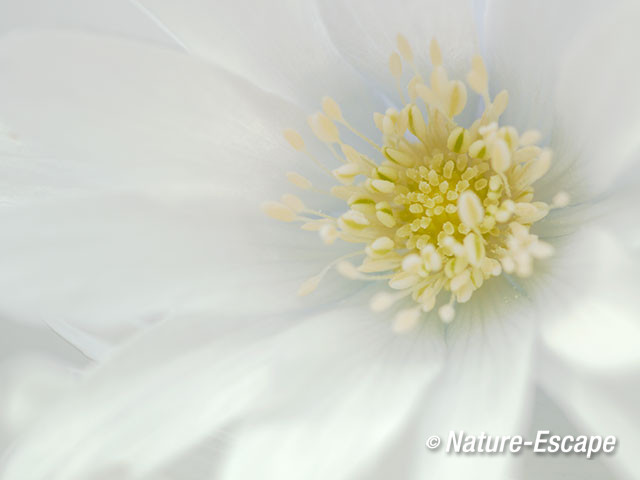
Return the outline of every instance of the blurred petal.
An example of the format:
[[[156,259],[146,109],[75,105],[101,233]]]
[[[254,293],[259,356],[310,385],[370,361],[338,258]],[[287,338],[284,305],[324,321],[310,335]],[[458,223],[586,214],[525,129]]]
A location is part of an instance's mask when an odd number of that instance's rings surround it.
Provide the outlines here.
[[[56,322],[69,322],[85,327],[109,340],[119,339],[141,325],[193,303],[214,308],[213,312],[271,312],[310,305],[295,298],[299,285],[341,254],[341,250],[323,248],[315,235],[264,217],[258,205],[285,190],[284,174],[289,168],[304,172],[308,162],[286,144],[281,133],[283,127],[303,121],[299,110],[273,96],[267,95],[235,77],[181,54],[105,38],[56,33],[52,34],[12,35],[0,45],[2,111],[31,153],[41,151],[49,155],[36,161],[5,158],[0,167],[9,178],[20,178],[8,202],[21,207],[0,213],[7,234],[1,238],[6,264],[0,277],[2,305],[15,318]],[[354,285],[343,289],[340,282],[329,283],[329,296],[313,296],[320,303],[347,295]],[[96,344],[89,337],[82,342],[86,351],[95,351]],[[311,240],[323,250],[308,248]]]
[[[265,321],[258,323],[237,319],[203,317],[177,318],[152,329],[134,341],[49,408],[46,416],[29,429],[7,457],[2,469],[3,479],[62,480],[108,477],[107,472],[122,472],[121,477],[139,478],[166,463],[247,411],[248,407],[258,401],[265,379],[264,361],[272,350],[267,339],[283,327],[283,322]]]
[[[533,128],[537,129],[547,136],[551,134],[558,72],[563,68],[570,42],[589,20],[606,12],[615,1],[604,4],[595,0],[581,1],[578,9],[573,2],[556,2],[552,0],[544,0],[533,2],[517,0],[488,0],[486,4],[484,48],[493,94],[505,88],[509,91],[509,105],[503,117],[505,123],[512,124],[522,131]]]
[[[530,450],[526,450],[518,457],[523,465],[522,480],[539,480],[545,478],[557,479],[561,478],[587,480],[622,480],[622,477],[615,475],[606,463],[606,455],[593,455],[587,462],[583,456],[575,455],[541,455]],[[584,433],[583,427],[578,427],[568,419],[566,414],[538,387],[535,394],[534,418],[528,430],[527,438],[535,438],[538,431],[545,430],[552,432],[556,435],[563,436],[580,434]]]
[[[640,138],[637,133],[640,128],[640,64],[629,59],[634,57],[636,44],[640,41],[640,33],[637,28],[640,17],[640,5],[636,2],[623,2],[622,5],[607,6],[607,10],[587,24],[570,42],[560,73],[554,103],[555,123],[552,144],[557,153],[558,168],[566,174],[560,179],[575,198],[590,198],[603,191],[610,192],[640,159]]]
[[[612,234],[620,244],[621,250],[626,254],[638,256],[640,252],[640,211],[637,207],[640,202],[640,190],[637,186],[640,178],[640,161],[636,161],[632,171],[625,173],[617,184],[615,191],[611,191],[610,195],[600,201],[602,214],[597,217],[596,224]],[[637,156],[640,160],[640,150]]]
[[[212,2],[205,0],[188,0],[178,3],[167,0],[138,0],[139,4],[145,8],[182,41],[189,51],[217,63],[246,78],[262,88],[292,100],[308,109],[318,108],[323,95],[332,95],[342,104],[346,116],[360,126],[366,121],[366,125],[372,125],[371,116],[374,111],[372,101],[361,79],[333,48],[314,4],[292,0],[268,3],[254,0],[239,2],[228,0]]]
[[[32,354],[24,354],[10,360],[6,360],[0,363],[0,383],[3,387],[0,391],[0,441],[5,441],[9,437],[15,437],[27,429],[36,419],[44,414],[55,400],[72,386],[75,379],[74,374],[70,367],[62,364],[52,357]]]
[[[128,0],[112,0],[105,2],[98,0],[19,0],[0,3],[0,34],[23,28],[58,28],[101,32],[164,44],[175,48],[179,48],[174,39],[148,18]]]
[[[5,312],[0,322],[0,360],[5,360],[25,354],[38,353],[58,358],[73,365],[81,366],[87,363],[87,359],[52,330],[43,325],[35,326],[26,324],[22,322],[11,322]]]
[[[5,315],[20,320],[50,322],[55,329],[94,358],[103,350],[92,338],[83,338],[59,323],[67,322],[109,342],[116,342],[136,330],[176,312],[197,309],[220,313],[265,314],[305,309],[347,296],[361,286],[330,275],[314,295],[301,299],[295,294],[301,283],[324,268],[331,260],[340,255],[340,249],[324,248],[313,232],[305,232],[288,225],[283,226],[263,216],[255,205],[236,202],[232,209],[213,196],[171,197],[120,195],[45,202],[0,211],[0,221],[6,230],[0,238],[0,255],[3,265],[0,275],[0,301]],[[318,249],[311,248],[309,242],[316,242]]]
[[[636,368],[629,370],[585,369],[581,361],[578,365],[558,356],[555,351],[544,349],[538,373],[538,382],[563,409],[564,413],[581,427],[578,433],[605,436],[613,435],[617,437],[615,456],[604,455],[600,457],[624,478],[634,479],[637,472],[637,453],[640,446],[640,422],[637,411],[637,406],[640,401],[640,370]]]
[[[40,183],[54,183],[57,178],[71,194],[95,189],[188,192],[198,190],[256,200],[257,204],[283,189],[285,171],[308,163],[300,153],[292,150],[282,137],[283,128],[304,124],[304,114],[293,106],[221,70],[182,54],[126,41],[71,33],[15,33],[0,41],[0,113],[8,127],[29,150],[51,160],[55,175],[45,171]]]
[[[605,371],[618,368],[626,369],[630,366],[640,367],[640,320],[639,322],[640,309],[625,309],[622,305],[610,304],[597,298],[593,299],[583,299],[566,312],[566,317],[546,326],[543,334],[547,347],[568,362],[579,365],[589,370],[600,370]]]
[[[84,356],[49,328],[36,327],[10,321],[4,312],[0,321],[0,452],[4,452],[9,446],[30,424],[47,411],[53,400],[70,386],[75,378],[77,369],[84,367],[89,362]]]
[[[620,472],[632,478],[637,464],[637,450],[640,446],[640,418],[637,413],[638,389],[640,382],[640,356],[637,351],[640,340],[640,301],[637,295],[637,273],[640,266],[640,251],[627,249],[612,232],[599,226],[592,226],[577,233],[558,252],[556,270],[541,278],[536,295],[541,303],[552,306],[540,319],[542,342],[537,374],[540,384],[569,417],[588,433],[604,436],[616,435],[619,443],[615,456],[603,458]]]
[[[280,354],[276,362],[274,390],[283,398],[276,407],[249,419],[239,434],[221,477],[230,480],[250,478],[277,479],[351,479],[359,476],[413,420],[418,411],[422,411],[424,399],[442,366],[444,348],[439,324],[425,325],[424,329],[402,337],[393,333],[388,322],[373,316],[361,307],[354,309],[343,309],[321,314],[285,335],[277,348]]]
[[[504,121],[524,130],[533,128],[542,132],[554,150],[554,162],[549,173],[535,185],[540,198],[551,198],[560,189],[570,191],[573,203],[592,199],[612,185],[626,170],[631,162],[637,162],[639,145],[636,133],[639,127],[640,103],[637,86],[640,79],[640,69],[636,62],[627,61],[634,55],[633,47],[639,40],[636,25],[640,16],[636,2],[621,0],[604,3],[596,1],[581,2],[578,9],[573,3],[546,1],[538,2],[490,0],[487,5],[485,28],[485,49],[494,91],[508,89],[509,105],[503,117]],[[603,169],[603,157],[608,159]]]
[[[588,370],[599,369],[604,371],[640,367],[640,357],[637,346],[640,342],[640,301],[636,296],[637,272],[640,267],[640,251],[626,247],[615,232],[605,228],[600,224],[593,224],[582,228],[571,237],[559,242],[557,256],[553,269],[543,273],[536,282],[528,285],[531,296],[535,294],[548,309],[540,322],[542,338],[546,346],[557,355]]]
[[[533,387],[532,371],[534,358],[535,322],[536,313],[532,304],[515,291],[503,277],[490,281],[474,294],[473,300],[457,309],[456,317],[447,332],[448,351],[446,366],[417,413],[415,423],[369,472],[372,478],[445,479],[485,478],[497,480],[519,478],[517,456],[505,455],[446,454],[445,449],[451,432],[463,432],[470,435],[486,434],[495,436],[510,435],[524,435],[529,420]],[[426,450],[425,441],[435,434],[442,440],[438,450]]]
[[[407,38],[413,49],[417,68],[423,73],[430,71],[430,62],[428,58],[429,46],[432,38],[436,37],[442,49],[444,63],[452,77],[463,78],[470,66],[471,56],[476,48],[476,34],[471,3],[464,0],[443,2],[435,0],[418,1],[412,0],[396,4],[380,0],[351,0],[341,1],[317,2],[328,32],[338,51],[370,81],[392,98],[397,98],[397,91],[388,66],[389,58],[392,52],[398,49],[396,39],[399,33]],[[411,67],[405,64],[407,83],[413,74]]]

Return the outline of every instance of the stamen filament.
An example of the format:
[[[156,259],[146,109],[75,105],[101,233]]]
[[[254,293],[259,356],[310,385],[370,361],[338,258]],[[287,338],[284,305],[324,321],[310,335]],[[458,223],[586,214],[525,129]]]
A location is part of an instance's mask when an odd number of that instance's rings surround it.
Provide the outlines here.
[[[490,100],[486,67],[479,55],[473,58],[466,85],[458,80],[450,80],[444,67],[440,48],[434,38],[429,48],[433,69],[428,85],[417,72],[412,49],[404,36],[397,37],[399,53],[395,52],[389,57],[389,67],[405,107],[398,111],[392,108],[373,116],[375,124],[382,134],[382,146],[371,140],[345,120],[337,103],[327,96],[322,100],[322,111],[309,117],[310,127],[342,165],[331,172],[307,150],[301,136],[292,130],[284,131],[285,137],[292,147],[309,155],[323,170],[341,183],[326,193],[345,201],[345,211],[336,217],[305,207],[297,197],[284,196],[281,202],[269,202],[263,207],[268,215],[283,221],[302,221],[304,230],[317,230],[325,244],[330,244],[339,239],[346,242],[364,244],[364,249],[343,256],[333,261],[301,287],[302,294],[311,293],[332,266],[347,278],[366,281],[385,281],[394,292],[376,294],[371,307],[378,312],[410,296],[416,304],[399,311],[393,322],[394,331],[403,332],[415,327],[421,314],[436,309],[442,321],[448,323],[455,319],[455,305],[467,302],[486,281],[505,272],[524,277],[532,274],[534,261],[553,255],[553,248],[530,232],[531,226],[547,215],[550,210],[567,206],[570,198],[565,192],[557,193],[550,204],[534,200],[535,190],[533,184],[550,169],[551,153],[534,145],[541,135],[533,130],[519,135],[515,127],[498,125],[499,119],[508,105],[508,94],[503,90]],[[467,86],[484,100],[485,110],[468,129],[458,125],[455,119],[464,109],[467,102]],[[373,161],[341,139],[336,125],[342,125],[380,152],[379,162]],[[406,104],[401,83],[403,60],[416,72],[408,87],[412,103]],[[292,173],[287,176],[293,184],[304,190],[318,191],[307,179]],[[418,96],[425,102],[427,116],[413,103]],[[349,263],[347,258],[364,255],[360,266]],[[450,298],[445,304],[440,300],[447,291]],[[343,157],[336,151],[335,144],[339,144]]]

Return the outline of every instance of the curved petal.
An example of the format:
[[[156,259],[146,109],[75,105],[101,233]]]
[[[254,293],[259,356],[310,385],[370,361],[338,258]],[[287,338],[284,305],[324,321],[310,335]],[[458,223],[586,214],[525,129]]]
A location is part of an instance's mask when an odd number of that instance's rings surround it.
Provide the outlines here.
[[[637,348],[640,343],[640,323],[638,319],[640,308],[626,307],[597,299],[583,299],[568,310],[564,319],[547,326],[544,331],[544,339],[548,347],[568,363],[581,365],[584,369],[602,371],[630,368],[628,367],[640,368],[640,353]]]
[[[476,47],[476,32],[471,2],[464,0],[443,2],[435,0],[421,1],[404,1],[398,4],[391,4],[382,0],[351,0],[341,1],[318,2],[323,21],[335,46],[342,55],[390,98],[397,98],[397,91],[388,66],[391,53],[397,50],[396,38],[399,33],[407,38],[414,51],[416,66],[421,73],[429,71],[431,63],[428,59],[429,44],[432,38],[436,37],[442,48],[445,65],[453,76],[462,79],[470,67],[471,57]],[[405,76],[408,81],[413,74],[408,72]],[[409,65],[404,67],[411,72]]]
[[[203,480],[216,479],[221,460],[228,448],[228,442],[225,441],[229,434],[229,430],[233,431],[233,426],[228,429],[225,429],[221,434],[209,437],[180,455],[177,459],[168,463],[157,469],[150,475],[144,478],[144,480],[185,480]],[[126,477],[121,480],[128,480]]]
[[[76,365],[82,365],[86,363],[87,359],[52,330],[41,326],[28,325],[21,322],[13,322],[9,320],[7,315],[3,313],[3,317],[0,323],[0,360],[8,359],[25,354],[30,354],[36,352],[40,354],[62,359],[67,362]]]
[[[213,196],[121,196],[97,196],[36,203],[0,211],[0,221],[6,230],[0,238],[0,255],[4,267],[0,274],[0,302],[4,315],[20,320],[51,322],[52,327],[71,341],[74,334],[55,325],[64,321],[109,342],[116,342],[136,330],[176,312],[196,309],[219,313],[265,315],[270,313],[301,310],[346,297],[361,286],[330,274],[315,294],[301,299],[295,294],[303,281],[320,271],[345,249],[322,246],[316,235],[263,217],[254,204],[235,202],[233,210]],[[90,338],[75,337],[86,352],[97,351]]]
[[[512,478],[514,470],[512,459],[496,456],[445,455],[443,451],[425,452],[424,443],[428,436],[438,434],[446,441],[450,431],[463,430],[469,434],[484,432],[496,435],[521,435],[528,420],[528,403],[532,390],[532,369],[535,313],[528,302],[513,297],[511,286],[498,281],[490,284],[473,305],[461,309],[448,334],[449,347],[444,369],[436,380],[415,394],[419,399],[406,414],[409,421],[398,421],[402,413],[393,410],[407,404],[406,388],[417,388],[411,384],[396,392],[396,385],[380,391],[366,388],[369,375],[354,373],[355,380],[351,381],[351,362],[367,350],[361,347],[349,357],[336,359],[339,368],[345,370],[348,387],[337,390],[344,372],[338,370],[320,375],[308,375],[312,379],[335,378],[330,386],[336,400],[322,401],[330,392],[324,391],[324,383],[315,384],[297,410],[285,402],[283,409],[256,426],[254,421],[248,422],[247,433],[238,437],[236,450],[222,478],[247,478],[254,468],[272,478],[301,478],[349,478],[385,479],[390,478]],[[424,349],[422,342],[409,338],[410,344],[398,343],[409,355]],[[383,388],[384,368],[370,385]],[[403,385],[405,371],[398,367],[398,385]],[[385,423],[392,419],[397,426],[391,433],[384,431],[392,425]],[[376,443],[384,432],[384,450]],[[373,368],[378,362],[373,359],[368,362]],[[276,438],[278,448],[269,448]],[[320,345],[334,345],[333,340]],[[366,404],[357,408],[357,402]]]
[[[557,2],[550,0],[531,2],[516,0],[486,0],[484,48],[493,94],[505,88],[509,91],[509,106],[502,118],[507,123],[512,124],[522,131],[534,128],[549,136],[553,127],[553,116],[558,72],[569,57],[567,52],[570,42],[588,21],[606,12],[611,7],[611,2],[604,4],[596,0],[581,2],[578,9],[572,2]]]
[[[640,67],[637,62],[629,61],[635,54],[633,46],[640,41],[637,25],[640,20],[640,6],[635,2],[622,2],[622,5],[607,6],[607,11],[591,22],[587,23],[581,31],[570,43],[559,75],[554,104],[555,125],[551,144],[558,153],[559,168],[564,174],[560,179],[575,198],[591,198],[602,192],[610,192],[640,159],[640,142],[637,133],[640,128],[640,97],[637,86],[640,81]]]
[[[584,480],[598,480],[602,479],[623,480],[620,476],[614,474],[612,470],[605,462],[606,456],[594,455],[586,462],[584,456],[574,455],[553,455],[547,454],[543,455],[530,451],[525,451],[520,457],[524,466],[522,474],[522,480],[538,480],[542,478],[574,478]],[[549,398],[542,389],[537,388],[535,398],[534,417],[528,433],[528,438],[535,439],[538,431],[549,431],[556,435],[562,436],[581,434],[583,430],[570,421],[558,405]]]
[[[110,478],[108,472],[121,473],[123,478],[140,478],[173,459],[245,412],[249,406],[260,400],[259,394],[266,382],[265,362],[273,352],[269,338],[287,325],[281,321],[258,322],[239,319],[200,317],[176,318],[146,332],[51,405],[47,414],[23,435],[6,457],[1,470],[1,478],[11,480],[24,478],[50,480],[97,478]]]
[[[311,2],[301,2],[294,0],[267,3],[254,0],[237,1],[229,0],[210,2],[206,0],[189,0],[178,3],[167,0],[136,0],[179,38],[189,51],[217,63],[246,78],[262,88],[292,100],[308,109],[317,108],[323,95],[333,96],[343,107],[346,117],[362,128],[366,125],[372,125],[371,116],[375,108],[366,86],[355,72],[335,51],[318,16],[316,6]]]
[[[585,435],[598,435],[602,437],[613,435],[617,438],[615,455],[601,455],[601,459],[623,478],[634,478],[637,472],[637,452],[640,447],[640,420],[636,409],[640,398],[638,386],[640,382],[640,373],[638,369],[614,372],[597,369],[590,371],[581,368],[561,357],[557,357],[554,352],[545,350],[539,369],[538,381],[545,390],[563,409],[564,413],[582,427],[577,433]]]
[[[637,255],[640,250],[640,212],[636,206],[640,201],[640,191],[637,187],[637,183],[640,176],[640,161],[637,161],[632,170],[626,173],[610,196],[602,201],[602,215],[598,217],[597,224],[613,234],[622,245],[622,249],[628,253]]]
[[[542,1],[538,2],[490,0],[486,14],[486,50],[490,73],[495,88],[509,90],[510,102],[502,120],[524,130],[533,128],[541,131],[554,151],[554,163],[549,173],[536,184],[536,191],[544,198],[551,198],[560,188],[570,192],[575,203],[589,200],[609,189],[623,174],[630,163],[637,162],[640,145],[637,140],[638,120],[640,116],[640,97],[636,86],[640,80],[640,69],[635,62],[628,61],[634,54],[633,47],[638,41],[636,25],[640,16],[636,3],[623,0],[605,3],[594,1],[581,2],[579,8],[569,2]]]
[[[637,346],[640,342],[640,302],[635,294],[638,284],[637,271],[640,266],[640,251],[627,248],[614,232],[599,226],[585,228],[575,234],[575,239],[566,247],[555,277],[547,279],[550,284],[545,290],[543,298],[555,297],[554,308],[541,322],[543,338],[548,348],[571,363],[579,364],[587,370],[615,370],[619,368],[640,368],[640,353]],[[563,302],[557,301],[560,297],[566,298]]]
[[[356,285],[343,289],[338,281],[329,288],[333,293],[302,303],[294,299],[297,286],[343,252],[344,248],[312,249],[309,242],[319,242],[313,234],[264,218],[258,204],[286,191],[284,173],[293,168],[313,178],[281,136],[282,128],[303,119],[296,108],[206,64],[176,53],[110,39],[72,34],[52,33],[10,36],[0,46],[2,112],[32,152],[46,152],[50,157],[0,163],[3,173],[22,179],[11,202],[20,207],[0,213],[7,234],[2,237],[5,265],[1,297],[4,310],[15,317],[73,323],[97,328],[107,339],[120,338],[134,320],[152,320],[192,303],[214,308],[218,312],[275,312],[343,297]]]
[[[377,381],[378,375],[390,381],[395,374],[409,390],[400,389],[407,393],[424,390],[439,368],[442,350],[441,337],[428,335],[417,338],[395,337],[384,319],[372,319],[363,311],[359,297],[354,308],[345,308],[305,319],[259,319],[199,316],[178,317],[148,330],[97,369],[60,401],[53,404],[45,418],[30,429],[7,457],[1,479],[21,479],[28,473],[30,479],[67,480],[73,478],[103,478],[96,475],[116,472],[124,478],[141,478],[171,463],[183,453],[241,417],[250,422],[266,413],[284,413],[286,419],[296,411],[304,415],[310,400],[329,407],[338,392],[346,392],[359,374],[369,372],[366,390],[381,393],[391,384]],[[386,398],[398,401],[395,409],[377,400],[378,409],[387,413],[387,417],[379,421],[380,433],[395,431],[398,420],[406,416],[411,399],[388,391]],[[386,440],[378,435],[371,443],[380,445]],[[371,418],[360,417],[361,426]],[[364,397],[370,403],[375,399]]]
[[[77,375],[75,370],[86,365],[89,360],[49,328],[36,327],[10,321],[3,315],[0,326],[0,452],[4,452],[29,425],[46,412],[52,401],[69,387]]]
[[[477,478],[505,479],[520,478],[518,457],[509,455],[477,455],[445,453],[451,432],[478,435],[483,432],[491,436],[524,435],[529,421],[534,381],[533,377],[536,306],[517,293],[505,279],[497,278],[484,285],[469,303],[461,306],[447,332],[448,351],[445,369],[422,405],[418,421],[385,457],[381,458],[376,468],[380,478],[390,478],[398,468],[403,478],[419,480],[426,478]],[[425,441],[434,434],[441,438],[440,448],[434,450],[425,449]]]
[[[19,2],[1,2],[0,7],[0,35],[15,29],[30,28],[59,28],[102,32],[159,43],[179,48],[174,39],[155,24],[128,0],[113,0],[106,3],[99,0],[23,0]]]
[[[64,365],[57,359],[42,355],[30,354],[23,354],[0,363],[0,380],[2,387],[0,394],[0,447],[19,436],[31,424],[44,414],[55,399],[71,388],[75,379],[74,374],[70,366]]]
[[[441,368],[444,352],[441,328],[437,323],[429,325],[414,335],[398,336],[391,332],[390,325],[360,308],[338,310],[320,315],[288,333],[279,345],[278,350],[281,354],[274,371],[275,388],[281,399],[276,405],[246,420],[222,469],[221,478],[232,480],[258,477],[266,479],[344,479],[359,478],[394,439],[413,423],[413,419],[423,408],[422,401]]]
[[[565,359],[582,363],[585,368],[615,369],[640,366],[640,358],[635,347],[640,339],[640,331],[637,318],[640,313],[640,301],[635,294],[637,287],[637,271],[640,266],[640,249],[632,246],[617,229],[607,228],[607,221],[587,225],[574,234],[558,243],[556,257],[551,268],[543,272],[526,286],[529,295],[549,308],[540,323],[544,340],[553,351],[562,350]],[[580,330],[579,338],[569,341]]]
[[[158,190],[176,192],[202,191],[254,199],[259,203],[284,189],[284,172],[307,164],[299,153],[292,150],[282,137],[282,129],[304,125],[304,113],[278,98],[267,94],[236,77],[189,56],[162,49],[110,38],[68,33],[50,32],[28,34],[18,33],[5,37],[0,43],[0,115],[19,141],[28,146],[30,153],[49,158],[61,183],[72,190]]]
[[[635,205],[640,201],[640,192],[637,187],[637,183],[640,176],[640,162],[636,163],[635,171],[630,171],[618,181],[615,189],[585,201],[577,201],[566,207],[558,209],[552,209],[546,217],[533,226],[533,231],[542,238],[552,243],[557,243],[560,250],[556,258],[560,257],[565,253],[569,253],[573,263],[581,262],[572,252],[571,248],[577,245],[579,253],[588,255],[582,261],[590,256],[580,243],[572,243],[582,235],[588,235],[592,232],[608,233],[614,236],[623,248],[631,251],[640,247],[640,213]]]
[[[639,249],[629,249],[608,230],[593,227],[576,234],[574,241],[555,275],[546,278],[546,287],[540,300],[553,306],[541,319],[542,344],[537,375],[542,386],[566,414],[589,433],[603,436],[616,435],[619,443],[615,456],[603,458],[623,474],[632,476],[637,463],[636,452],[640,445],[640,417],[637,412],[638,390],[640,383],[640,357],[637,346],[640,342],[640,302],[637,296],[637,272],[640,265]]]

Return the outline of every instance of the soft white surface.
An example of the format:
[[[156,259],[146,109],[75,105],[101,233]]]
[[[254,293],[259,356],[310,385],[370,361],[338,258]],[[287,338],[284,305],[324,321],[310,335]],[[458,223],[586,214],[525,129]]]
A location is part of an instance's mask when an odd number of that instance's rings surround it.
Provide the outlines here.
[[[397,36],[400,32],[407,38],[413,49],[417,70],[424,74],[430,70],[428,51],[431,39],[435,37],[441,46],[446,69],[454,75],[461,76],[467,72],[471,56],[476,52],[476,29],[471,2],[463,0],[443,2],[431,0],[409,0],[397,5],[381,0],[350,0],[346,1],[316,1],[323,22],[337,51],[361,72],[364,78],[383,91],[388,98],[393,99],[395,106],[399,108],[397,90],[389,69],[389,55],[397,49]],[[409,65],[405,65],[405,82],[409,80],[414,74]]]
[[[319,108],[322,95],[331,95],[342,105],[346,116],[362,128],[366,126],[373,131],[371,116],[374,108],[381,108],[377,92],[370,90],[363,79],[333,46],[319,13],[319,7],[313,2],[290,0],[271,2],[221,0],[214,2],[206,0],[185,0],[178,3],[168,0],[137,0],[186,45],[189,52],[221,65],[253,82],[261,88],[276,93],[305,107],[309,113]]]
[[[340,249],[323,247],[316,234],[289,228],[265,217],[259,208],[262,200],[276,198],[290,186],[283,177],[287,170],[314,172],[309,162],[291,150],[280,134],[284,126],[305,121],[300,111],[286,102],[256,89],[242,80],[205,63],[174,52],[98,37],[58,33],[13,35],[0,48],[0,61],[14,66],[1,77],[3,112],[11,117],[13,128],[32,150],[50,153],[25,172],[24,161],[6,161],[0,168],[23,179],[9,200],[16,206],[0,212],[7,233],[1,239],[5,267],[0,275],[0,294],[6,312],[16,319],[74,323],[112,339],[120,338],[130,330],[196,304],[210,306],[216,312],[270,313],[340,298],[356,286],[349,283],[345,292],[340,291],[341,280],[330,282],[314,297],[301,301],[294,295],[299,285],[340,254]],[[316,244],[319,248],[310,251],[304,244]]]
[[[0,35],[16,30],[25,29],[60,28],[64,29],[93,31],[127,37],[146,42],[161,44],[177,50],[182,50],[181,46],[175,42],[174,38],[161,28],[132,2],[128,0],[1,0],[0,4]]]
[[[3,472],[4,478],[57,479],[83,479],[117,469],[136,476],[150,472],[161,462],[167,462],[187,448],[245,412],[248,405],[256,401],[265,379],[264,360],[272,349],[263,341],[280,327],[274,324],[238,329],[237,325],[220,317],[216,323],[208,316],[184,318],[166,323],[135,340],[114,359],[100,367],[85,381],[50,405],[50,415],[35,425],[24,443],[18,443]]]
[[[237,427],[221,468],[228,478],[393,478],[509,478],[519,474],[517,457],[448,457],[424,452],[425,435],[457,429],[512,435],[526,429],[535,382],[582,427],[603,435],[618,434],[625,445],[611,461],[612,471],[632,473],[637,449],[637,302],[631,299],[638,263],[635,203],[613,197],[620,179],[637,166],[637,64],[629,61],[629,45],[636,45],[638,9],[631,3],[613,7],[573,5],[489,2],[479,44],[472,41],[478,12],[463,2],[458,10],[415,1],[402,8],[383,3],[280,3],[141,0],[194,58],[166,48],[97,36],[55,32],[11,34],[0,43],[0,115],[37,158],[29,167],[7,155],[0,165],[13,190],[3,194],[0,285],[2,310],[16,319],[51,322],[96,358],[110,358],[69,394],[52,403],[42,422],[34,424],[7,462],[6,479],[144,478],[177,461],[224,427]],[[364,308],[370,291],[351,299],[357,306],[347,309],[342,299],[361,286],[329,279],[321,294],[299,301],[291,295],[301,280],[315,273],[337,250],[320,246],[316,236],[264,219],[256,206],[284,191],[283,173],[294,168],[312,175],[280,137],[282,127],[304,125],[304,117],[324,93],[334,96],[357,126],[371,129],[371,113],[394,95],[385,67],[395,36],[403,25],[415,25],[423,17],[425,27],[404,30],[420,56],[435,32],[456,73],[476,49],[484,49],[497,87],[513,91],[512,117],[519,127],[541,127],[560,157],[553,188],[567,165],[577,158],[575,194],[591,201],[556,215],[543,227],[560,251],[532,282],[491,281],[445,332],[437,321],[415,336],[392,337],[383,317],[374,317]],[[565,234],[603,211],[616,219],[565,238]],[[600,210],[589,210],[602,191],[611,202]],[[82,23],[72,25],[113,33],[113,28]],[[130,340],[123,350],[111,352],[110,344]],[[65,27],[51,15],[43,26]],[[195,318],[183,313],[198,309],[205,313]],[[370,96],[372,86],[382,87],[379,95]],[[173,317],[149,330],[142,327]]]

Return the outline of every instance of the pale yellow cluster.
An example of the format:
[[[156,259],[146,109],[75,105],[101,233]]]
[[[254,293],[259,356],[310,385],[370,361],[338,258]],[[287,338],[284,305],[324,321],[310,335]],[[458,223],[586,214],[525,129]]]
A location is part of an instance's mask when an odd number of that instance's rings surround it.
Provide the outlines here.
[[[306,294],[312,291],[329,268],[334,267],[350,279],[385,280],[394,292],[377,294],[370,305],[379,312],[410,295],[414,305],[400,311],[394,318],[394,329],[404,332],[416,325],[422,313],[434,309],[442,292],[450,292],[438,308],[441,319],[447,323],[454,318],[454,304],[467,302],[486,280],[504,272],[526,277],[532,273],[533,260],[548,257],[553,253],[551,246],[529,232],[531,225],[545,216],[553,206],[564,206],[568,200],[566,194],[558,194],[551,205],[535,200],[533,184],[549,170],[552,153],[534,145],[541,137],[534,130],[520,134],[512,126],[499,126],[498,119],[507,107],[508,96],[505,90],[490,99],[487,74],[481,57],[474,57],[467,81],[469,87],[484,99],[485,111],[469,128],[460,127],[453,119],[464,110],[467,100],[467,89],[463,81],[449,80],[437,41],[431,41],[430,52],[433,67],[428,84],[416,71],[411,48],[404,36],[398,36],[398,52],[391,55],[389,67],[399,87],[404,59],[416,73],[408,84],[409,102],[399,111],[390,107],[384,114],[374,113],[374,121],[382,136],[382,146],[365,137],[345,120],[337,103],[328,97],[322,100],[323,111],[308,118],[313,133],[328,146],[342,164],[331,172],[307,150],[301,136],[293,130],[286,130],[283,135],[294,149],[305,152],[326,172],[332,175],[340,184],[329,193],[346,201],[348,209],[337,218],[307,208],[297,196],[284,195],[281,202],[268,202],[262,206],[268,215],[283,221],[302,221],[304,229],[317,230],[325,243],[330,244],[337,240],[363,244],[364,248],[349,256],[363,258],[357,266],[342,257],[303,284],[299,293]],[[365,140],[380,154],[378,163],[341,140],[339,126]],[[291,171],[287,178],[300,189],[314,189],[311,181]]]

